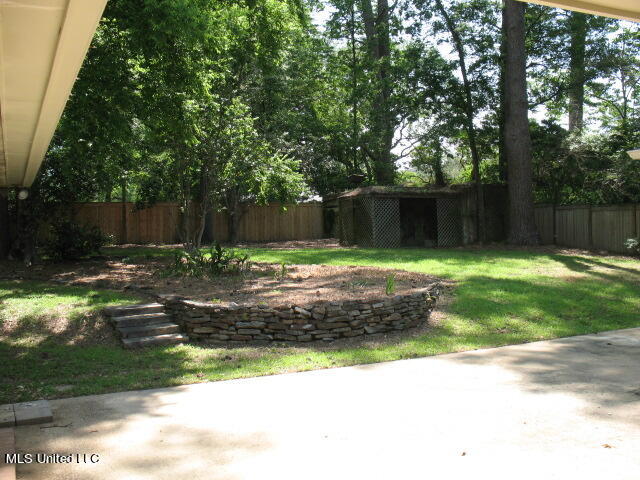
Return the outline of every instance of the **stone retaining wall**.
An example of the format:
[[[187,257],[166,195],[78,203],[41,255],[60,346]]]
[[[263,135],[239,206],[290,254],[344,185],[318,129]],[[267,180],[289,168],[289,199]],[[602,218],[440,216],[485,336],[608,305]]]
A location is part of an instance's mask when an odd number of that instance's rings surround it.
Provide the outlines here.
[[[334,339],[401,330],[417,326],[427,319],[439,293],[439,284],[434,284],[413,293],[360,302],[355,301],[341,302],[318,301],[311,305],[300,306],[294,305],[266,306],[266,304],[248,305],[204,303],[173,296],[164,296],[159,299],[165,306],[166,313],[171,313],[191,339],[212,343],[285,341],[306,342],[317,340],[330,341]]]

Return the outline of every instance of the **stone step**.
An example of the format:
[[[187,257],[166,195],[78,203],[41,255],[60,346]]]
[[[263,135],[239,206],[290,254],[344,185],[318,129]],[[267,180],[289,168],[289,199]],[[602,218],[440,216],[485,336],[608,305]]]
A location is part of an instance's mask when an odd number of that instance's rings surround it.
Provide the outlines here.
[[[125,327],[129,327],[151,325],[165,323],[172,321],[172,316],[165,313],[148,313],[146,314],[142,314],[112,317],[111,319],[116,328],[120,329]]]
[[[178,324],[172,323],[158,323],[158,324],[124,327],[117,329],[123,338],[127,338],[146,337],[164,334],[177,333],[181,330]]]
[[[162,313],[164,310],[164,305],[157,303],[147,303],[145,304],[141,304],[106,307],[104,310],[105,314],[110,317],[121,317],[135,315],[158,313]]]
[[[150,346],[159,345],[167,345],[183,343],[188,341],[188,337],[186,335],[178,333],[171,334],[167,334],[143,337],[129,338],[123,338],[122,340],[124,347],[130,349]]]

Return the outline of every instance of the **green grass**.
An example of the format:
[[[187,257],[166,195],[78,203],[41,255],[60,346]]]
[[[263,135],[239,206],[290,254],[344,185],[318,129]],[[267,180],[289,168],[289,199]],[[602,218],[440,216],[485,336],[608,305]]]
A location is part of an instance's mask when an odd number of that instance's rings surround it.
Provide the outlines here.
[[[194,345],[155,348],[133,352],[123,350],[115,344],[73,344],[60,340],[58,333],[33,331],[43,316],[64,308],[77,322],[99,321],[86,313],[127,299],[120,294],[85,289],[18,282],[0,282],[0,319],[17,319],[21,327],[9,336],[0,337],[0,365],[7,366],[0,377],[0,403],[38,398],[50,398],[201,382],[410,358],[624,328],[640,326],[640,261],[625,258],[539,253],[516,250],[408,249],[387,250],[357,249],[287,251],[250,249],[252,260],[279,263],[318,263],[338,265],[362,265],[403,269],[438,276],[454,282],[455,290],[441,325],[425,334],[371,348],[367,345],[357,348],[314,346],[238,348],[229,349],[207,348]],[[139,255],[170,255],[171,250],[137,248],[122,254],[133,258]],[[71,386],[62,393],[55,388],[62,385]],[[111,249],[111,255],[121,250]]]

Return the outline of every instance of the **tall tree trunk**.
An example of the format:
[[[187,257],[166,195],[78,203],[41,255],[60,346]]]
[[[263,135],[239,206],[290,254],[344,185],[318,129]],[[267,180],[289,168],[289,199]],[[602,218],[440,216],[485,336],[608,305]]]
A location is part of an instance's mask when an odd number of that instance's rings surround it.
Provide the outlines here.
[[[504,4],[502,5],[502,20],[499,65],[499,98],[498,121],[498,161],[499,177],[501,181],[508,181],[508,171],[505,150],[505,82],[506,38],[505,34],[506,30],[505,23]]]
[[[584,105],[585,65],[585,49],[587,29],[587,17],[584,13],[572,12],[569,15],[568,24],[570,36],[570,62],[569,79],[568,98],[569,132],[579,132],[583,129],[584,123],[583,117]]]
[[[359,173],[360,169],[358,164],[357,153],[359,138],[358,113],[358,105],[357,90],[358,86],[357,69],[358,64],[357,55],[357,48],[355,34],[356,29],[355,18],[355,0],[352,0],[350,15],[350,34],[351,50],[352,92],[351,104],[352,112],[352,143],[351,147],[352,151],[352,162],[355,173]]]
[[[199,187],[200,189],[200,200],[196,219],[193,220],[197,222],[194,232],[194,238],[193,242],[197,250],[201,249],[203,236],[205,229],[207,216],[211,209],[210,191],[211,187],[210,169],[204,164],[201,166]]]
[[[121,209],[121,222],[122,234],[121,243],[124,244],[128,243],[128,234],[127,211],[127,204],[126,206],[127,198],[127,191],[126,178],[122,176],[121,183],[121,198],[122,202]]]
[[[393,184],[395,175],[395,166],[393,161],[392,148],[395,129],[395,124],[390,105],[392,89],[389,76],[390,64],[390,42],[389,7],[388,0],[377,0],[377,8],[374,15],[371,0],[360,0],[370,66],[374,69],[376,81],[377,99],[372,106],[372,138],[374,162],[374,171],[376,182],[382,185]]]
[[[504,19],[506,42],[505,73],[505,151],[508,167],[509,217],[509,242],[518,245],[535,245],[539,243],[539,236],[535,224],[533,200],[531,141],[528,120],[528,107],[526,77],[525,27],[525,4],[515,0],[505,0]]]
[[[244,212],[242,207],[238,202],[230,209],[228,209],[228,221],[229,243],[233,245],[238,244],[238,238],[240,222],[242,218]]]
[[[229,244],[235,245],[238,241],[238,237],[240,221],[244,213],[243,207],[236,192],[229,192],[226,197],[225,202],[227,210],[227,220],[229,239]]]
[[[446,186],[446,180],[444,174],[442,162],[442,155],[438,151],[438,155],[435,159],[432,166],[434,173],[435,186]]]
[[[10,214],[9,216],[8,188],[0,188],[0,260],[8,257],[10,251],[11,243]]]

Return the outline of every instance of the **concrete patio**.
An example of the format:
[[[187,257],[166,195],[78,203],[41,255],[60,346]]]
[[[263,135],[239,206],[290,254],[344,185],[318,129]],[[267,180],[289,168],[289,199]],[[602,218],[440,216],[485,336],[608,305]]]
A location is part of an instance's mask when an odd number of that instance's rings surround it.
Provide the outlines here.
[[[43,426],[16,427],[17,452],[72,453],[99,454],[99,463],[40,465],[18,465],[18,479],[209,479],[389,479],[439,478],[543,479],[639,479],[640,471],[640,328],[615,332],[388,363],[162,389],[111,394],[52,401],[54,423]]]

